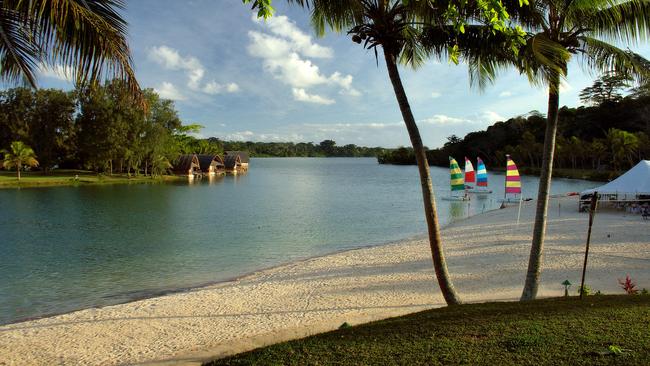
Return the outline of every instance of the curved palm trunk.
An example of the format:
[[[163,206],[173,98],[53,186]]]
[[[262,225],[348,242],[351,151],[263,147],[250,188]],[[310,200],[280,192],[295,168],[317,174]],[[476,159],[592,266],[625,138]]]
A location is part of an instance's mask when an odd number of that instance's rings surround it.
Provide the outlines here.
[[[389,75],[414,151],[418,167],[422,191],[430,245],[434,267],[439,286],[447,304],[450,305],[455,305],[460,303],[449,275],[443,250],[442,243],[429,167],[421,137],[400,78],[395,58],[384,51],[385,59]]]
[[[534,300],[537,294],[539,283],[543,253],[543,248],[547,218],[548,200],[551,183],[556,135],[558,122],[559,100],[559,93],[560,79],[558,74],[554,74],[551,78],[549,85],[549,92],[547,122],[543,152],[543,158],[541,168],[537,202],[531,250],[525,284],[521,298],[522,301]]]
[[[21,177],[20,171],[21,167],[21,166],[19,163],[17,166],[17,180],[20,181]]]

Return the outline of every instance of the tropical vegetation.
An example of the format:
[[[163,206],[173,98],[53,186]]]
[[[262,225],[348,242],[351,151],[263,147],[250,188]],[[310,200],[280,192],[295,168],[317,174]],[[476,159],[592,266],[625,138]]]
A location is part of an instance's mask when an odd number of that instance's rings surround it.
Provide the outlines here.
[[[132,93],[138,97],[140,89],[132,67],[130,51],[127,40],[127,24],[119,12],[124,6],[123,0],[32,0],[28,1],[16,0],[1,0],[0,5],[0,80],[12,82],[25,82],[36,88],[36,72],[42,68],[49,68],[69,76],[80,85],[89,85],[105,77],[114,77],[125,81]]]
[[[11,149],[8,151],[3,149],[4,158],[2,164],[6,169],[10,169],[15,168],[17,173],[17,179],[21,180],[21,170],[25,167],[35,167],[39,165],[33,150],[22,142],[20,141],[15,141],[11,143]]]

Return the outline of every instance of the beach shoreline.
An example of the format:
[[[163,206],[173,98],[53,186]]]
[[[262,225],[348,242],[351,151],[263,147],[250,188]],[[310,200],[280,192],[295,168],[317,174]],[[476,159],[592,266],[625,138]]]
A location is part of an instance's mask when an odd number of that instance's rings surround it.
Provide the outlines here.
[[[0,357],[7,365],[30,364],[136,364],[197,362],[247,350],[268,344],[335,329],[344,322],[356,324],[443,306],[445,302],[437,288],[426,236],[382,245],[347,250],[263,270],[235,280],[179,293],[98,308],[87,309],[57,316],[0,326]],[[447,259],[452,278],[464,302],[517,300],[523,285],[527,263],[535,202],[524,202],[520,226],[516,225],[516,204],[504,210],[491,211],[451,223],[444,228],[443,237]],[[592,289],[610,293],[621,293],[616,280],[630,273],[641,287],[650,287],[650,241],[639,216],[604,211],[596,217],[587,283]],[[562,296],[562,281],[568,278],[576,285],[579,281],[586,231],[587,214],[577,212],[577,198],[554,199],[550,206],[546,253],[540,296]]]

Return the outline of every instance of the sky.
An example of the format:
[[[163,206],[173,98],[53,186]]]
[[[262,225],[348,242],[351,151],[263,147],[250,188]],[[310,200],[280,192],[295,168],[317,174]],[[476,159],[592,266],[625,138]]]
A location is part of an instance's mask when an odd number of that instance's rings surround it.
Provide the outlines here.
[[[274,0],[275,15],[267,21],[258,20],[248,6],[237,0],[210,1],[139,0],[128,2],[123,14],[129,25],[129,41],[137,77],[142,87],[153,88],[164,98],[173,99],[183,123],[204,125],[198,137],[216,137],[226,140],[314,142],[331,139],[342,145],[397,147],[411,145],[381,55],[377,65],[373,51],[366,51],[344,34],[329,33],[321,39],[315,35],[306,10]],[[494,84],[481,91],[471,87],[466,66],[433,60],[416,70],[401,66],[402,79],[425,145],[432,148],[441,146],[451,134],[462,136],[469,132],[484,129],[495,122],[537,110],[545,114],[547,99],[545,88],[531,86],[525,77],[513,71],[503,72]],[[590,85],[596,76],[584,72],[576,62],[571,62],[567,79],[563,81],[560,101],[561,105],[576,106],[580,104],[578,96],[581,89]],[[71,85],[60,70],[42,69],[38,86],[70,89]],[[647,45],[621,45],[649,57],[650,49]]]

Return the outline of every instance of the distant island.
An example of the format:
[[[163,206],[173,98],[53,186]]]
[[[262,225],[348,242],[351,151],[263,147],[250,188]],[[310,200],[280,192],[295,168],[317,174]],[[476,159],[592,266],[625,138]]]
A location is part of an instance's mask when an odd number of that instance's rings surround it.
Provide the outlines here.
[[[556,153],[554,161],[554,176],[595,180],[610,180],[635,165],[639,160],[650,156],[650,94],[641,93],[622,98],[607,99],[593,106],[583,106],[575,108],[566,107],[560,108]],[[538,174],[541,162],[546,116],[534,110],[526,115],[511,118],[503,122],[497,122],[483,131],[472,132],[461,138],[455,135],[449,136],[447,142],[440,148],[428,150],[427,157],[430,165],[449,166],[448,156],[452,156],[458,159],[480,157],[492,171],[505,170],[505,155],[509,154],[517,163],[523,174]],[[383,164],[397,164],[406,165],[415,164],[415,157],[411,148],[402,147],[397,149],[387,150],[378,155],[378,163]]]

